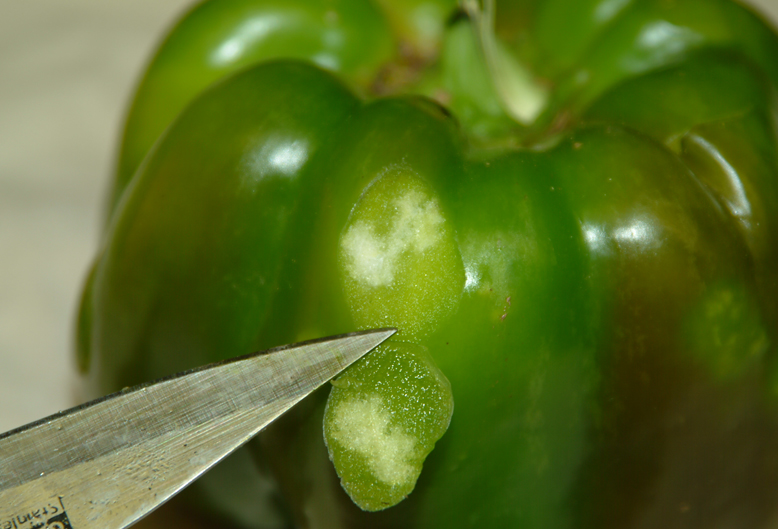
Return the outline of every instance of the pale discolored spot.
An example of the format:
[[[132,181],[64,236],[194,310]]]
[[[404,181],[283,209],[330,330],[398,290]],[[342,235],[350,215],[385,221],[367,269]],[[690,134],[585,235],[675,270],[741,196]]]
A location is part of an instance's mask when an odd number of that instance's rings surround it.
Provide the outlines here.
[[[442,237],[444,220],[436,201],[428,198],[418,190],[410,190],[393,200],[393,219],[390,229],[384,233],[380,233],[367,221],[358,221],[348,228],[341,241],[341,246],[347,261],[346,268],[352,278],[373,287],[390,285],[393,281],[402,256],[404,252],[422,253],[432,248]]]
[[[415,478],[416,470],[410,461],[414,454],[416,441],[414,437],[404,432],[400,427],[391,425],[392,417],[380,395],[374,394],[364,399],[354,399],[341,402],[334,411],[331,424],[333,439],[348,449],[354,451],[364,458],[372,474],[378,479],[389,485],[399,485]]]
[[[339,241],[339,261],[344,288],[356,325],[364,327],[394,326],[409,340],[418,339],[427,334],[435,325],[452,312],[461,294],[466,279],[453,229],[433,189],[417,174],[406,168],[393,168],[375,179],[365,190],[353,209]]]

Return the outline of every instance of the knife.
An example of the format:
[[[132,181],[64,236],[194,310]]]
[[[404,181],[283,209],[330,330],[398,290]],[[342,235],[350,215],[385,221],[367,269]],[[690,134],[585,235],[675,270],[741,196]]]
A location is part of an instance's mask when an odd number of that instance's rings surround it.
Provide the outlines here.
[[[237,449],[283,413],[395,333],[395,329],[377,329],[288,345],[206,366],[112,394],[34,422],[0,435],[0,529],[119,529],[128,527],[161,505],[226,456]]]

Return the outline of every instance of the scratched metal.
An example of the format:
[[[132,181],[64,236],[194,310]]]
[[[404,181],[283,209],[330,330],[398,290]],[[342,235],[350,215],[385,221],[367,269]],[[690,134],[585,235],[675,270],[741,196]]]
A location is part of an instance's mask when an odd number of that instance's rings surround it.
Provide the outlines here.
[[[71,527],[75,529],[118,529],[127,527],[153,510],[249,439],[299,401],[393,334],[394,329],[382,329],[294,345],[210,366],[112,395],[0,435],[0,526],[24,529],[41,526]]]

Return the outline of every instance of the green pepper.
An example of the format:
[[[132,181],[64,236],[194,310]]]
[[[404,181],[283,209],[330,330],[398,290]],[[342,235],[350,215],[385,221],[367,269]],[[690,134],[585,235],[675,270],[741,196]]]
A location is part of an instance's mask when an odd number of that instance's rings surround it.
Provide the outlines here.
[[[778,235],[777,36],[758,15],[729,0],[505,0],[456,3],[452,0],[211,0],[198,5],[173,28],[147,69],[127,117],[103,244],[82,295],[76,349],[86,385],[94,396],[195,366],[276,345],[371,327],[397,326],[397,335],[286,415],[186,491],[190,503],[239,527],[442,527],[766,527],[778,517]]]

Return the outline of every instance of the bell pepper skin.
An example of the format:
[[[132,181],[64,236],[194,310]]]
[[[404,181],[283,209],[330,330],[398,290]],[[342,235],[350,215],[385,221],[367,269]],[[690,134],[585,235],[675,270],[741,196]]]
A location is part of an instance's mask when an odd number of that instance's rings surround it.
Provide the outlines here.
[[[407,0],[402,2],[214,0],[199,5],[177,25],[152,61],[129,113],[104,242],[82,296],[76,349],[86,385],[94,396],[195,366],[276,345],[364,328],[395,325],[399,331],[392,340],[298,406],[186,491],[192,502],[237,527],[451,528],[480,527],[575,528],[769,527],[778,517],[778,139],[775,129],[778,37],[759,17],[730,0],[532,0],[458,9],[446,0]],[[228,54],[229,65],[203,60]]]
[[[220,0],[220,2],[200,2],[174,27],[151,62],[137,89],[129,112],[109,206],[112,212],[122,192],[153,143],[190,100],[212,83],[241,69],[264,60],[280,58],[305,59],[336,72],[357,86],[365,85],[375,76],[382,63],[391,58],[393,42],[387,22],[370,2],[350,0],[314,2],[307,0],[278,0],[258,3],[250,0]]]

